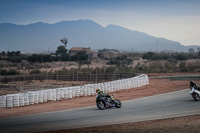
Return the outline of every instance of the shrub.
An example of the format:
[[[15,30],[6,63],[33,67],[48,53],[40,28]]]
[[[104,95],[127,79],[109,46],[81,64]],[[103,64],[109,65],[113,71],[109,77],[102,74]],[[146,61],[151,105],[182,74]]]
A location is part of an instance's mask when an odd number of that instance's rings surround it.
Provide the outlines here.
[[[39,69],[35,69],[31,71],[30,74],[41,74],[41,71]]]
[[[9,75],[20,75],[20,72],[17,71],[13,69],[7,70],[3,70],[5,69],[1,70],[1,75],[6,75],[4,76]]]

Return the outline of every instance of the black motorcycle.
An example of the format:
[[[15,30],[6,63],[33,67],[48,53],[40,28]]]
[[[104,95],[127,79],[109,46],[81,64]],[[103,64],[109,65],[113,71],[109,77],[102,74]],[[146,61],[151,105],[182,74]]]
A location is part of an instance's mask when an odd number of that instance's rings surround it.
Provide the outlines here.
[[[113,98],[113,94],[112,96],[106,95],[97,95],[96,98],[96,103],[97,107],[101,110],[105,110],[107,108],[116,107],[117,108],[121,108],[121,102],[118,100]]]

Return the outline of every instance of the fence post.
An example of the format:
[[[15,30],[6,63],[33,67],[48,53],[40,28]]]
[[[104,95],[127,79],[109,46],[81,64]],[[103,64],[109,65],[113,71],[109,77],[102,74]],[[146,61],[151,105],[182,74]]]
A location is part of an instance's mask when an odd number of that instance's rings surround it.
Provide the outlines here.
[[[46,81],[48,78],[48,74],[46,70]]]
[[[1,81],[1,72],[2,68],[0,66],[0,83]]]
[[[78,80],[78,69],[77,71],[77,82]]]
[[[122,74],[120,72],[120,79],[122,79]]]
[[[91,70],[89,68],[89,80],[91,83]]]
[[[74,80],[74,67],[73,69],[73,82]]]
[[[25,80],[25,67],[23,67],[24,71],[24,82]]]
[[[108,74],[104,73],[104,80],[107,81],[107,75]]]
[[[4,80],[5,83],[7,83],[7,77],[5,77]]]
[[[90,81],[90,73],[88,73],[88,74],[87,78],[88,76],[87,81],[91,82]]]
[[[96,70],[96,84],[97,82],[97,68]]]

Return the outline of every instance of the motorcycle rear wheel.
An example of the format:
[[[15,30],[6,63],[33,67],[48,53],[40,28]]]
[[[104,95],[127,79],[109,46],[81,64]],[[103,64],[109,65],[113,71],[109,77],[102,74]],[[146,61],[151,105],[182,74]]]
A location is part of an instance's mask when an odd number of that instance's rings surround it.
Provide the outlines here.
[[[199,94],[195,93],[193,93],[192,96],[195,101],[200,101],[200,97]]]
[[[106,105],[101,101],[100,101],[96,103],[97,107],[101,110],[105,110],[106,109]]]

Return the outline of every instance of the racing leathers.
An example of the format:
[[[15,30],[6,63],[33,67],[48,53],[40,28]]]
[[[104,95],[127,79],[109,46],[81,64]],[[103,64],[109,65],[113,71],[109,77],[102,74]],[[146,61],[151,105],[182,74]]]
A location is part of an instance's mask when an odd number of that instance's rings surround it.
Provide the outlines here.
[[[113,100],[113,99],[110,95],[106,94],[102,91],[98,91],[98,93],[97,91],[98,97],[106,97],[104,101],[104,103],[105,103],[107,107],[112,106],[112,105],[109,101],[109,100]]]

